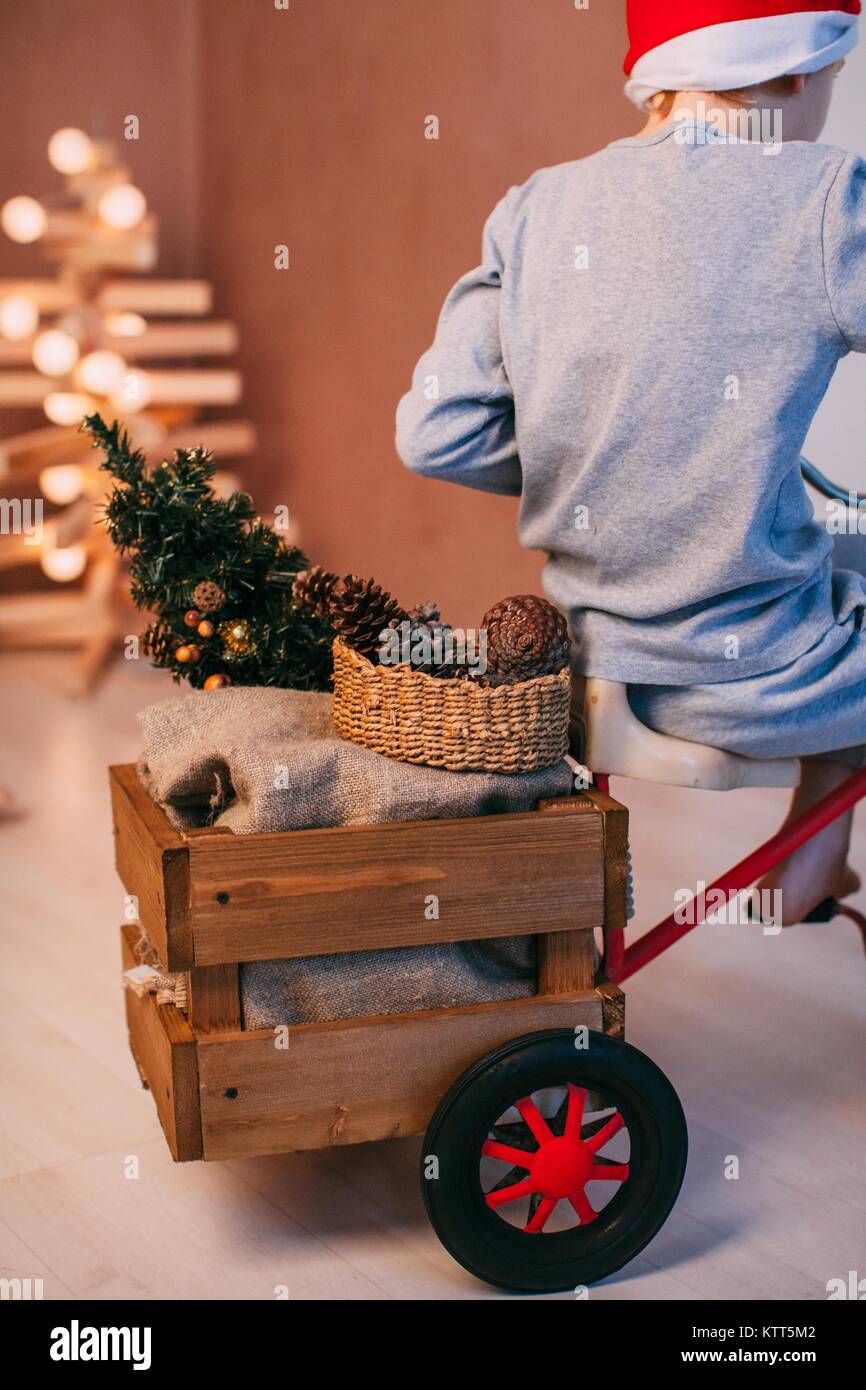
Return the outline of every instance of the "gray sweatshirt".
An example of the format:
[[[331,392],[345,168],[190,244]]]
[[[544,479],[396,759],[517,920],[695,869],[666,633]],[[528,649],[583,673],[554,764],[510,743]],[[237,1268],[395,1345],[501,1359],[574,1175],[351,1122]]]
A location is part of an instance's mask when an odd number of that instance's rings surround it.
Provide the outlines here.
[[[397,452],[415,473],[521,498],[518,531],[523,546],[548,552],[544,590],[570,618],[579,672],[625,681],[675,685],[728,681],[777,669],[803,653],[831,628],[844,600],[845,576],[832,581],[828,530],[815,522],[798,463],[804,439],[838,362],[849,350],[866,351],[866,163],[838,149],[798,142],[775,148],[735,141],[699,124],[617,142],[589,158],[538,172],[499,202],[484,230],[482,264],[459,280],[444,304],[433,345],[420,361],[397,415]]]

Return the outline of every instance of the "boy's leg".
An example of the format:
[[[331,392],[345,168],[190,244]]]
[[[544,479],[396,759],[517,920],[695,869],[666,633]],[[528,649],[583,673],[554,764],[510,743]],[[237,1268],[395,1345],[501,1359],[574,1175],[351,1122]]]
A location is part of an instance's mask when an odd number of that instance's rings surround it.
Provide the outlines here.
[[[781,892],[782,925],[787,926],[800,922],[821,902],[828,898],[841,899],[858,891],[861,885],[860,878],[848,864],[848,860],[853,814],[853,810],[838,818],[778,865],[760,881],[758,888]],[[802,760],[802,780],[794,795],[784,824],[788,824],[849,778],[854,770],[856,750],[846,750],[852,761],[835,761],[825,758],[810,758]]]
[[[821,902],[828,898],[841,899],[858,891],[861,885],[860,876],[847,864],[853,817],[852,810],[837,819],[761,880],[760,888],[782,890],[782,925],[791,925],[801,921]],[[836,758],[810,758],[802,760],[802,781],[794,795],[784,824],[788,824],[847,779],[863,762],[866,750],[848,749]],[[834,541],[833,564],[835,569],[848,569],[866,575],[866,534],[838,535]]]

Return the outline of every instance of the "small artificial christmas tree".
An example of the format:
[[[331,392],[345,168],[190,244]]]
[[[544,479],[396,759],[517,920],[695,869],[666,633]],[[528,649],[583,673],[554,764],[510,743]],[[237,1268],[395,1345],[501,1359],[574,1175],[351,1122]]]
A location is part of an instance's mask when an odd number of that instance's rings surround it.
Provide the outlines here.
[[[332,630],[326,618],[301,607],[291,595],[294,577],[308,566],[306,557],[257,516],[248,494],[236,492],[227,498],[218,497],[211,485],[216,465],[204,449],[176,449],[173,457],[152,470],[116,420],[110,427],[96,414],[86,417],[82,426],[105,457],[100,467],[115,479],[103,509],[108,535],[121,554],[129,556],[131,595],[136,606],[154,615],[143,642],[155,665],[170,670],[175,680],[187,679],[193,687],[210,689],[229,684],[278,686],[314,690],[330,688]]]

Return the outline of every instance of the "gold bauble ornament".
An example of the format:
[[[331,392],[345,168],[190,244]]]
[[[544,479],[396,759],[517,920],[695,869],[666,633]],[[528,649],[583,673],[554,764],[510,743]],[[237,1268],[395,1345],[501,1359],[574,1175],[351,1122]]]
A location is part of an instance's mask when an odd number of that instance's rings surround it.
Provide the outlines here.
[[[219,634],[227,650],[235,656],[245,655],[252,649],[252,643],[250,633],[250,625],[248,619],[237,619],[223,622],[219,626]]]
[[[201,648],[193,644],[183,644],[175,649],[175,657],[177,661],[183,664],[194,664],[201,658]]]
[[[226,673],[214,673],[205,680],[203,688],[206,690],[213,690],[227,687],[231,685],[231,679]]]
[[[212,637],[216,629],[214,624],[209,619],[203,619],[198,622],[196,630],[199,636],[206,639]]]

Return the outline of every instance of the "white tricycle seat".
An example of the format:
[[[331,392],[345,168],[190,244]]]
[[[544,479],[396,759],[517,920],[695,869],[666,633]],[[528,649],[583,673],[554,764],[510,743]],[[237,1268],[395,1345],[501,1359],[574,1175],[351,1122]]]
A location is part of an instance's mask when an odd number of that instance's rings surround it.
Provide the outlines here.
[[[800,781],[800,760],[793,758],[765,760],[746,757],[656,732],[642,723],[631,709],[625,684],[600,678],[575,676],[573,686],[573,751],[582,728],[579,758],[591,772],[654,782],[663,785],[726,791],[746,787],[795,787]]]

